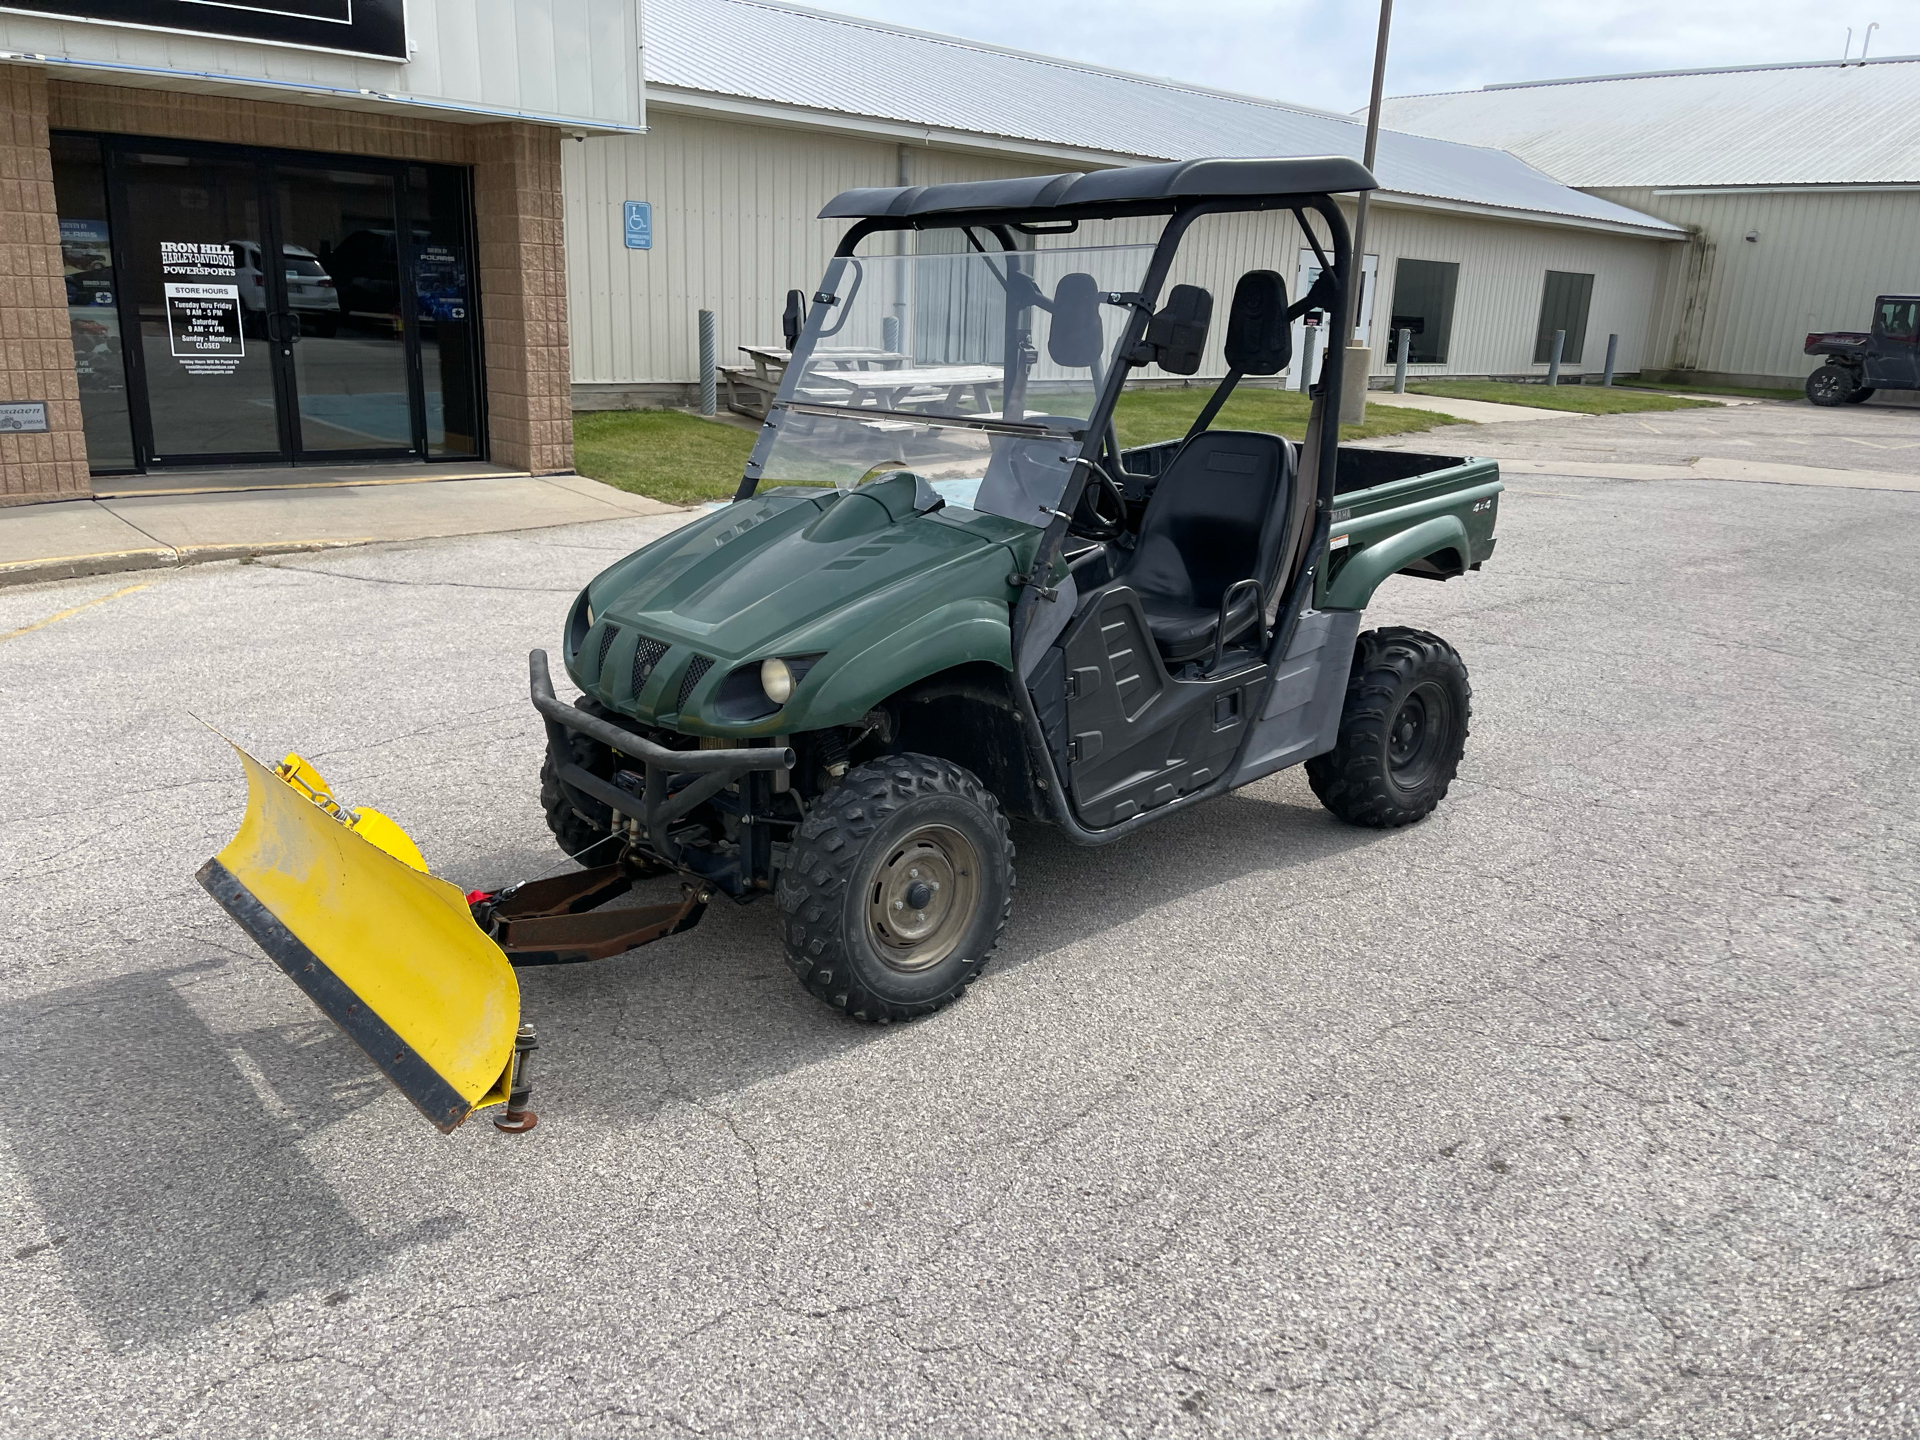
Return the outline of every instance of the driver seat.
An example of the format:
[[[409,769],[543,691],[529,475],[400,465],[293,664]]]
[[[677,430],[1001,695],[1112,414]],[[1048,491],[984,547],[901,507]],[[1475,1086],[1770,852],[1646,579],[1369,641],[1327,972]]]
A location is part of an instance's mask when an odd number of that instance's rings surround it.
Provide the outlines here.
[[[1251,432],[1208,430],[1187,439],[1159,478],[1143,516],[1137,546],[1119,579],[1135,591],[1158,649],[1169,664],[1179,664],[1205,654],[1215,645],[1222,599],[1235,582],[1256,579],[1269,605],[1286,531],[1297,464],[1296,446],[1281,437]],[[1254,624],[1261,608],[1254,596],[1245,595],[1235,602],[1224,639],[1230,642]]]

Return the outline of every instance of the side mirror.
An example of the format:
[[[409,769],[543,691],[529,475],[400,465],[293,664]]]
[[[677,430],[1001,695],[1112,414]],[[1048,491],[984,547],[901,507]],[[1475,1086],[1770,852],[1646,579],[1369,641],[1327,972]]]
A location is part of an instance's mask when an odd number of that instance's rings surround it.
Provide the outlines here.
[[[1050,360],[1065,368],[1095,368],[1102,359],[1104,341],[1100,311],[1100,292],[1094,277],[1087,273],[1075,272],[1063,276],[1056,287],[1052,302],[1047,345]]]
[[[1171,374],[1192,375],[1199,370],[1209,331],[1213,300],[1210,292],[1200,287],[1185,284],[1172,287],[1165,304],[1149,321],[1145,342],[1146,356],[1138,358],[1141,363],[1157,363],[1160,368]]]
[[[795,349],[804,323],[805,301],[803,291],[791,288],[787,293],[782,325],[785,343],[789,353]]]
[[[1231,304],[1225,346],[1225,359],[1230,370],[1249,375],[1275,375],[1286,368],[1291,358],[1291,327],[1287,319],[1288,302],[1285,284],[1278,273],[1268,270],[1247,272],[1238,281]]]

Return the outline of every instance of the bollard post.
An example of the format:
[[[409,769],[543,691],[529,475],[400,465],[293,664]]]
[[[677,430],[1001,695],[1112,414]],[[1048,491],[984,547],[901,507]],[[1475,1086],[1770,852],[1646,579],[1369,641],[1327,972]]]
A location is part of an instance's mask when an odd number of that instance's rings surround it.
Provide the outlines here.
[[[885,316],[882,321],[882,347],[891,354],[900,353],[900,319],[896,316]]]
[[[717,338],[715,312],[703,309],[698,314],[700,385],[700,414],[711,417],[717,413]]]
[[[1602,386],[1611,387],[1614,383],[1616,363],[1618,338],[1618,334],[1610,334],[1608,338]]]
[[[1566,331],[1557,329],[1554,333],[1548,374],[1546,383],[1550,386],[1558,386],[1559,377]]]
[[[1305,331],[1302,362],[1298,385],[1298,390],[1302,393],[1309,393],[1319,326],[1307,325]]]
[[[1402,328],[1397,333],[1397,354],[1393,389],[1395,394],[1404,394],[1411,332],[1409,328]]]

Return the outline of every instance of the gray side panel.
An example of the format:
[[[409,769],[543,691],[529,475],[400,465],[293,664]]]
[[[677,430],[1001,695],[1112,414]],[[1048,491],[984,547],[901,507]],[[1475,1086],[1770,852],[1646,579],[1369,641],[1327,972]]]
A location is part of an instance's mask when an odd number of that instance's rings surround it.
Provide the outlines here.
[[[1266,705],[1248,741],[1243,760],[1231,783],[1236,787],[1334,748],[1355,646],[1363,611],[1309,611],[1301,618],[1288,653],[1278,667]]]

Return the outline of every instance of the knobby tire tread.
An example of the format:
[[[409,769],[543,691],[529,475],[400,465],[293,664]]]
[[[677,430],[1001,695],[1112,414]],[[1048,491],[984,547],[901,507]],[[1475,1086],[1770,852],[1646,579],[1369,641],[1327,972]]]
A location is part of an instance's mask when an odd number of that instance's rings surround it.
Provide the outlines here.
[[[959,998],[988,965],[1011,914],[1011,867],[1014,851],[1009,824],[995,796],[969,771],[944,759],[918,754],[888,755],[854,768],[812,807],[776,884],[776,902],[784,917],[784,940],[789,963],[804,987],[819,1000],[861,1021],[884,1024],[932,1014]],[[1003,848],[1010,882],[987,945],[959,972],[947,990],[932,998],[905,1004],[886,999],[863,986],[846,952],[847,938],[843,930],[848,886],[865,853],[865,842],[903,806],[930,793],[958,796],[976,806]]]
[[[1346,692],[1336,748],[1306,762],[1307,779],[1315,795],[1332,814],[1349,823],[1370,828],[1397,828],[1423,819],[1444,798],[1455,776],[1469,731],[1471,689],[1465,664],[1449,644],[1433,634],[1404,627],[1387,627],[1360,635]],[[1459,709],[1457,731],[1436,777],[1411,804],[1387,781],[1387,757],[1394,700],[1430,673],[1458,686]]]

